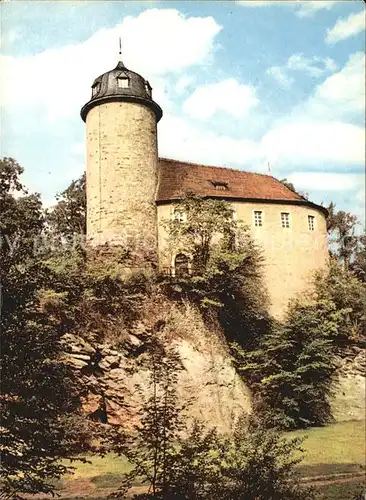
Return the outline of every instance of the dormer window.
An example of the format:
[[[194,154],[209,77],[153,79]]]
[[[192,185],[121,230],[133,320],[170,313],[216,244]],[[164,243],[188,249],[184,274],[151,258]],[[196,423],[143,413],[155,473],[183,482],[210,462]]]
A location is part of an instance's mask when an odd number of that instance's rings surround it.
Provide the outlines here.
[[[124,89],[129,87],[129,78],[125,76],[119,76],[117,79],[117,84],[118,88],[124,88]]]
[[[145,81],[145,89],[146,93],[150,96],[148,97],[151,97],[151,91],[152,89],[148,81]]]
[[[92,88],[92,97],[96,96],[99,93],[100,89],[100,83],[96,83]]]
[[[213,185],[215,189],[221,191],[225,191],[229,189],[228,183],[220,181],[210,181],[212,185]]]

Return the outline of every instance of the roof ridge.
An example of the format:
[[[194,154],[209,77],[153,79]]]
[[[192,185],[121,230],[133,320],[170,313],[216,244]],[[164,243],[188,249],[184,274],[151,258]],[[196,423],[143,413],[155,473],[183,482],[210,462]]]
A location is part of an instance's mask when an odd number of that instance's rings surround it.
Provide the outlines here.
[[[215,165],[206,165],[192,162],[174,159],[171,158],[159,157],[158,160],[168,161],[168,162],[184,164],[189,165],[206,168],[214,168],[223,170],[227,170],[235,172],[239,172],[271,178],[276,180],[280,182],[278,179],[271,175],[261,173],[257,172],[253,172],[245,170],[235,169],[228,167],[219,166]]]

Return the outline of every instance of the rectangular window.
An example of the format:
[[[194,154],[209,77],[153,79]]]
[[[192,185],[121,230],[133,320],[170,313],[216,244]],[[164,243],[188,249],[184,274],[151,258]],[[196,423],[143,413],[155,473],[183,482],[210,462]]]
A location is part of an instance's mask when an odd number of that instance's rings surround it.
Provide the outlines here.
[[[308,226],[310,231],[314,231],[315,227],[315,217],[310,215],[308,217]]]
[[[186,216],[185,212],[182,209],[176,208],[173,211],[173,220],[181,223],[185,223],[186,221]]]
[[[117,81],[118,83],[118,87],[121,88],[128,88],[129,86],[129,78],[127,77],[118,77]]]
[[[263,224],[263,222],[262,211],[254,211],[254,225],[257,226],[262,226]]]
[[[290,214],[288,213],[282,212],[281,215],[281,223],[282,227],[287,228],[291,227],[290,226]]]

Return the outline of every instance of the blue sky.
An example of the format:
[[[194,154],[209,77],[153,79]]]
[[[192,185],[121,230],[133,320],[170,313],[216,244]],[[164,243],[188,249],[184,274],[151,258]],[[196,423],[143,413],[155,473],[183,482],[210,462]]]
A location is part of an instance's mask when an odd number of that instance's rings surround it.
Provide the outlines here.
[[[159,126],[159,155],[177,159],[268,173],[268,162],[273,176],[291,180],[299,190],[307,192],[313,201],[328,203],[333,200],[340,209],[353,211],[363,218],[364,197],[365,47],[365,8],[362,1],[334,2],[330,1],[278,2],[272,0],[248,2],[223,1],[201,2],[107,2],[7,2],[1,4],[1,121],[1,156],[13,156],[25,169],[24,181],[30,189],[41,193],[46,205],[53,204],[54,196],[82,173],[85,163],[85,128],[79,114],[80,108],[89,98],[93,78],[117,65],[118,37],[122,36],[124,62],[130,69],[140,72],[153,85],[153,97],[163,107],[164,115]]]

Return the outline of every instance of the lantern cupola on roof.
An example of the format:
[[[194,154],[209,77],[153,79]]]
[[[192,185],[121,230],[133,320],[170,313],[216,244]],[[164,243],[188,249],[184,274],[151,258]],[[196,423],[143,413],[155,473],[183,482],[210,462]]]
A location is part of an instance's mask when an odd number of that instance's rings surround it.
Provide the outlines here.
[[[85,121],[87,113],[95,106],[111,101],[115,101],[134,102],[148,107],[154,111],[158,123],[162,116],[162,110],[158,104],[152,99],[152,89],[148,81],[138,74],[126,68],[120,57],[120,59],[116,67],[110,71],[103,74],[96,78],[92,85],[92,95],[90,100],[85,104],[81,110],[81,118]]]

